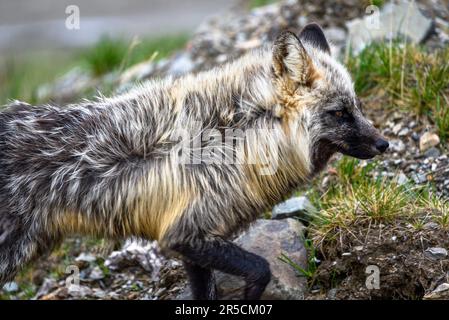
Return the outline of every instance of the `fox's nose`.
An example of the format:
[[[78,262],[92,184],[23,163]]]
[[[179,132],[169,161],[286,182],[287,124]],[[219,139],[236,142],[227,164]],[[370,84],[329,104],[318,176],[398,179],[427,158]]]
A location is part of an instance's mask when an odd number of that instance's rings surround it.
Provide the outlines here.
[[[384,153],[387,149],[389,146],[389,142],[383,139],[378,139],[375,144],[376,149],[382,153]]]

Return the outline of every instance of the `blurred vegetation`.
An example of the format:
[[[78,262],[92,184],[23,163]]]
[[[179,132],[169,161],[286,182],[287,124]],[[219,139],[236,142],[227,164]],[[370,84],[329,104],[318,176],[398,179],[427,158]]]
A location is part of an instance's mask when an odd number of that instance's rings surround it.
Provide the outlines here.
[[[391,43],[381,43],[373,44],[363,50],[360,55],[356,57],[350,56],[347,63],[349,69],[353,75],[357,92],[362,96],[383,96],[388,99],[390,107],[398,107],[403,110],[410,111],[417,116],[425,116],[438,128],[438,132],[443,141],[449,139],[449,63],[449,47],[429,52],[424,48],[396,42]]]
[[[101,76],[114,71],[121,71],[134,64],[152,58],[156,60],[166,57],[176,50],[181,48],[187,43],[188,37],[186,33],[156,38],[125,40],[104,36],[93,46],[85,49],[63,54],[59,53],[29,53],[19,56],[9,56],[0,60],[0,105],[6,104],[8,100],[18,99],[32,103],[40,103],[37,94],[39,86],[54,81],[74,67],[80,66],[95,76]]]
[[[274,3],[280,1],[278,0],[250,0],[249,5],[250,8],[262,7],[263,6]]]
[[[86,66],[88,70],[92,71],[94,75],[101,75],[118,69],[122,70],[132,65],[150,58],[155,54],[155,60],[168,56],[174,51],[183,47],[187,42],[188,38],[188,34],[182,34],[166,37],[154,38],[141,40],[135,39],[131,41],[123,39],[118,39],[107,36],[102,37],[93,47],[89,48],[81,53],[80,57],[82,65]]]

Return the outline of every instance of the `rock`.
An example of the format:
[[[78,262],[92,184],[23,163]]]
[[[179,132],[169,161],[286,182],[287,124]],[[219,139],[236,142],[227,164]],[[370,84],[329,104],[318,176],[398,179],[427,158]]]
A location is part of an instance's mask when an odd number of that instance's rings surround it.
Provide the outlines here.
[[[439,157],[441,153],[439,149],[435,147],[432,147],[425,151],[424,155],[429,158],[430,157],[434,158],[438,158]]]
[[[43,282],[39,289],[34,298],[37,299],[49,294],[52,290],[54,290],[57,286],[58,285],[56,280],[52,278],[45,278]]]
[[[75,261],[78,262],[84,262],[91,263],[96,261],[96,257],[93,255],[89,253],[82,252],[79,256],[75,258]]]
[[[51,99],[62,102],[67,101],[71,101],[83,92],[88,89],[94,87],[98,80],[94,80],[89,72],[85,71],[80,67],[75,67],[67,73],[58,79],[57,79],[55,83],[51,85],[45,84],[38,88],[37,92],[38,100],[46,100]]]
[[[85,298],[92,295],[92,291],[89,287],[85,286],[72,284],[67,288],[68,292],[68,295],[75,298]]]
[[[40,300],[60,300],[69,298],[69,295],[67,287],[64,286],[57,289],[52,292],[41,297],[40,296]]]
[[[104,273],[99,266],[95,266],[97,267],[93,268],[89,275],[89,278],[93,280],[100,280],[104,278],[105,277]]]
[[[390,145],[389,150],[390,148],[393,152],[402,153],[404,152],[406,147],[404,143],[401,140],[397,139],[393,139],[390,141]]]
[[[446,258],[448,254],[447,250],[445,248],[437,247],[433,247],[425,250],[425,255],[430,258],[437,260]]]
[[[408,183],[409,180],[408,179],[406,175],[402,172],[401,172],[392,180],[394,181],[399,185],[403,185],[407,183]]]
[[[16,282],[12,281],[13,282],[8,282],[4,284],[3,289],[5,292],[9,293],[13,293],[18,291],[19,290],[19,286],[18,285]]]
[[[398,134],[401,130],[402,129],[402,125],[401,123],[397,123],[392,129],[392,131],[395,135],[399,135]]]
[[[119,83],[122,85],[130,82],[134,80],[139,80],[149,78],[155,68],[154,59],[153,57],[148,60],[142,62],[132,66],[123,72],[119,79]]]
[[[409,134],[410,130],[409,128],[403,128],[398,132],[398,136],[401,137],[407,136]]]
[[[378,13],[375,12],[362,18],[357,18],[347,22],[346,26],[349,31],[348,44],[352,49],[354,53],[358,53],[370,43],[376,41],[394,38],[400,36],[404,36],[408,38],[411,43],[419,43],[424,40],[431,31],[433,26],[433,21],[422,14],[416,4],[410,1],[400,1],[397,3],[389,2],[384,5]]]
[[[100,289],[94,288],[93,291],[93,296],[99,299],[104,299],[106,296],[106,292]]]
[[[305,220],[309,220],[308,216],[317,212],[316,208],[312,205],[308,198],[304,196],[294,197],[287,200],[275,206],[272,211],[272,219],[282,219],[295,216],[299,216]]]
[[[238,245],[247,250],[266,258],[270,265],[272,274],[272,278],[262,297],[264,299],[303,299],[307,288],[307,282],[305,278],[299,277],[295,269],[278,258],[284,253],[289,258],[303,268],[307,268],[307,253],[301,240],[303,233],[304,226],[298,221],[294,219],[288,218],[281,220],[268,220],[262,219],[258,220],[244,233],[237,238],[234,242]],[[219,272],[216,275],[219,297],[228,299],[241,298],[243,293],[241,289],[236,292],[236,288],[241,288],[245,285],[241,278]]]
[[[413,132],[411,136],[411,137],[414,141],[418,142],[420,138],[420,135],[418,133],[414,132]]]
[[[445,300],[449,299],[449,283],[441,283],[436,289],[430,293],[425,295],[423,299],[428,300],[439,300],[443,299]]]
[[[438,230],[440,227],[438,223],[434,222],[426,222],[428,223],[424,224],[423,229],[428,230]]]
[[[119,270],[131,266],[141,266],[146,271],[152,272],[153,277],[156,274],[162,264],[163,258],[155,241],[151,242],[147,241],[127,241],[121,250],[112,252],[106,260],[105,262],[105,266],[112,270]]]
[[[187,53],[182,53],[175,57],[175,59],[171,64],[167,72],[167,74],[175,76],[179,76],[187,73],[193,70],[194,64],[189,54]]]
[[[419,147],[421,152],[424,152],[430,148],[433,147],[437,146],[440,142],[440,140],[439,136],[434,133],[429,132],[425,132],[421,137],[419,143]]]

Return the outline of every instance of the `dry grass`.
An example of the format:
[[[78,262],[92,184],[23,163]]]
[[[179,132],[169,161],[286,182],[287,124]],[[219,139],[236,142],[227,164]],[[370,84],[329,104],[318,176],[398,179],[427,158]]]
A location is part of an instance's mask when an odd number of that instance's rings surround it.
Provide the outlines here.
[[[376,176],[376,163],[367,164],[358,160],[345,157],[336,165],[337,173],[327,191],[315,197],[315,202],[321,209],[318,215],[314,217],[309,228],[309,236],[320,251],[323,246],[341,246],[346,234],[350,234],[355,227],[385,225],[399,225],[399,222],[411,225],[418,228],[428,222],[434,222],[445,228],[449,228],[449,201],[437,197],[428,187],[418,187],[408,184],[399,186],[394,179],[388,179]]]

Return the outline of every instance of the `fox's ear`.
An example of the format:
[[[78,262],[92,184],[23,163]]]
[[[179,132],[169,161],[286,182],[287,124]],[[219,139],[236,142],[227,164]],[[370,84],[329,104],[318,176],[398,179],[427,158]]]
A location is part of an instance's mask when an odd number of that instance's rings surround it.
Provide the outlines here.
[[[286,76],[297,83],[304,85],[310,84],[310,76],[312,73],[313,67],[312,62],[301,42],[295,34],[289,31],[284,31],[276,39],[273,46],[273,62],[274,72],[277,77],[281,77]]]
[[[320,26],[316,23],[310,23],[304,27],[301,31],[299,35],[300,40],[304,42],[304,43],[308,42],[313,46],[329,54],[332,53],[328,42]]]

